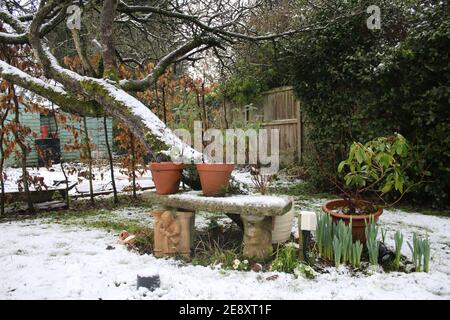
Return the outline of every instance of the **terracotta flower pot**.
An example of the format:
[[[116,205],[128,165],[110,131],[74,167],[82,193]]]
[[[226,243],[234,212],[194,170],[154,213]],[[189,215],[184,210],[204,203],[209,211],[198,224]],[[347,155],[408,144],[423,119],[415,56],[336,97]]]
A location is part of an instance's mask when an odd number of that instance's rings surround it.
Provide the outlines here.
[[[197,170],[199,175],[202,188],[203,194],[207,196],[216,196],[223,195],[229,186],[229,180],[232,172],[235,166],[234,164],[226,164],[206,163],[196,164]]]
[[[361,243],[366,243],[366,238],[365,233],[366,221],[369,222],[372,215],[374,218],[374,222],[377,222],[379,217],[383,211],[381,208],[378,208],[376,212],[372,214],[360,215],[351,215],[338,213],[336,209],[347,205],[346,200],[342,199],[337,199],[328,201],[322,206],[322,210],[326,213],[331,215],[333,222],[338,223],[341,219],[345,224],[349,224],[351,218],[352,220],[352,234],[353,242],[359,239]]]
[[[155,185],[157,194],[173,194],[178,192],[181,178],[181,173],[184,166],[183,164],[178,164],[170,162],[162,162],[160,163],[151,163],[150,166],[151,171],[153,180]]]

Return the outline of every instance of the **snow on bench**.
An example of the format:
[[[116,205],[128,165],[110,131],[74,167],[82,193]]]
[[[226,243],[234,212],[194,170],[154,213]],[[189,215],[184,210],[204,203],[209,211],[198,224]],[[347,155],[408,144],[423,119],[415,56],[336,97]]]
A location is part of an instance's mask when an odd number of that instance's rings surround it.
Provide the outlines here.
[[[144,193],[144,198],[164,206],[192,211],[204,211],[214,213],[236,214],[258,216],[278,216],[283,215],[289,211],[292,207],[293,202],[291,197],[285,196],[253,195],[236,195],[221,197],[209,197],[203,196],[201,191],[192,191],[188,192],[168,195],[159,195],[154,192],[150,192]]]

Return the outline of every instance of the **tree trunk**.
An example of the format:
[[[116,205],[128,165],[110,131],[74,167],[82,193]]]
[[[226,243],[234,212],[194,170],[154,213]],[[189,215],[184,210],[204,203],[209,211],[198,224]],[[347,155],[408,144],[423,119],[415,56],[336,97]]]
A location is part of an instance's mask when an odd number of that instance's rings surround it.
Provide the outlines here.
[[[64,176],[66,188],[66,197],[65,199],[67,207],[68,209],[70,206],[70,202],[69,187],[68,178],[64,168],[63,161],[63,159],[60,155],[60,165],[62,172]]]
[[[88,164],[89,178],[90,198],[91,203],[94,203],[93,185],[92,178],[92,157],[89,137],[87,123],[85,115],[83,118],[83,122],[85,134],[85,145],[87,153]]]
[[[134,137],[133,135],[130,131],[130,136],[131,158],[131,162],[132,180],[132,184],[133,196],[136,200],[137,197],[136,192],[135,171],[135,156]]]
[[[17,127],[13,133],[17,143],[18,143],[22,153],[21,161],[22,175],[22,181],[24,188],[28,209],[32,215],[35,211],[30,192],[28,182],[27,159],[27,155],[28,151],[25,143],[22,139],[17,130],[20,125],[20,107],[15,91],[13,84],[10,88],[13,95],[13,100],[15,108],[15,120]]]
[[[102,47],[102,52],[104,71],[104,77],[114,80],[118,80],[117,64],[116,57],[116,52],[114,44],[114,37],[113,28],[114,18],[116,14],[116,10],[119,0],[104,0],[103,3],[102,13],[100,23],[100,36]]]
[[[229,125],[227,117],[226,99],[226,90],[224,90],[223,95],[223,109],[224,115],[225,129],[229,129]]]
[[[111,177],[112,189],[113,187],[114,203],[116,204],[119,202],[118,199],[117,191],[115,182],[114,173],[113,159],[111,150],[108,138],[107,117],[103,117],[103,122],[105,134],[105,141],[107,149],[109,162],[110,168]]]
[[[1,187],[0,202],[0,216],[3,216],[5,211],[5,192],[3,175],[4,159],[3,139],[3,134],[1,134],[0,137],[0,183]],[[3,125],[2,123],[2,127],[3,129]]]
[[[204,131],[207,131],[209,126],[207,115],[207,113],[205,101],[205,85],[203,81],[202,83],[202,108],[203,112],[204,126]]]
[[[0,141],[0,183],[1,187],[0,202],[0,216],[3,216],[5,212],[5,196],[4,177],[3,173],[4,163],[5,159],[3,142],[4,140],[4,134],[3,130],[4,126],[4,123],[8,114],[8,109],[6,109],[5,113],[1,119]]]
[[[166,106],[166,95],[165,88],[163,85],[162,90],[162,100],[163,116],[163,120],[166,125],[167,123]]]
[[[160,108],[158,93],[158,82],[156,79],[154,87],[155,97],[156,110],[156,114],[158,117],[159,118],[161,117]]]
[[[64,176],[66,188],[66,197],[65,199],[67,207],[68,208],[70,207],[70,203],[69,188],[68,178],[64,168],[64,163],[61,150],[60,151],[59,157],[60,161],[60,167],[62,172]],[[57,120],[56,114],[53,110],[53,115],[55,123],[56,137],[58,137],[59,131],[58,121]]]

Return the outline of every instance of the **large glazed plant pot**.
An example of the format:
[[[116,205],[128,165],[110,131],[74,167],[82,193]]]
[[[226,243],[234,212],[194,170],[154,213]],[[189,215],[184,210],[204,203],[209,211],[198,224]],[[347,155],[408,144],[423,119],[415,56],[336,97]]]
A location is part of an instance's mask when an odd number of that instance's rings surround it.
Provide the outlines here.
[[[161,162],[159,163],[151,163],[150,166],[151,171],[153,180],[155,185],[157,194],[173,194],[178,192],[181,178],[181,173],[183,169],[184,164],[178,164],[170,162]]]
[[[343,199],[337,199],[328,201],[322,206],[322,210],[328,214],[332,216],[333,222],[338,223],[341,219],[345,224],[349,224],[351,218],[352,224],[352,234],[353,242],[359,239],[361,243],[366,243],[366,238],[365,234],[366,220],[368,223],[373,215],[374,222],[377,222],[379,217],[382,213],[382,209],[378,207],[377,211],[372,214],[357,214],[351,215],[339,213],[339,209],[347,205],[347,201]],[[369,203],[364,201],[360,201],[360,203]]]
[[[225,194],[228,189],[231,173],[236,165],[232,164],[204,163],[196,165],[197,169],[200,179],[202,190],[204,195],[209,196],[219,196]]]

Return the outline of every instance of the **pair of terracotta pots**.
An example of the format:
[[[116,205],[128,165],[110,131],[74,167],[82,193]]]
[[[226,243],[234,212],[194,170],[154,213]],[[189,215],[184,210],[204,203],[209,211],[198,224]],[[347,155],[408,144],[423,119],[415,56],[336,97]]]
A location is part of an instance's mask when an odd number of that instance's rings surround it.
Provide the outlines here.
[[[203,164],[196,164],[199,175],[202,188],[203,194],[207,196],[218,196],[224,194],[228,188],[231,173],[234,168],[235,164],[215,164],[201,163]],[[170,162],[162,162],[158,163],[151,163],[150,167],[157,194],[173,194],[178,192],[181,178],[181,175],[184,165]]]
[[[376,212],[372,214],[360,215],[351,215],[339,213],[337,209],[346,206],[347,204],[346,200],[342,199],[338,199],[327,201],[322,207],[323,211],[328,214],[332,217],[333,222],[337,223],[341,220],[348,225],[352,220],[352,239],[354,243],[357,239],[358,240],[365,245],[366,239],[365,232],[366,222],[368,223],[373,216],[373,222],[377,223],[379,217],[383,212],[382,208],[378,208]]]

